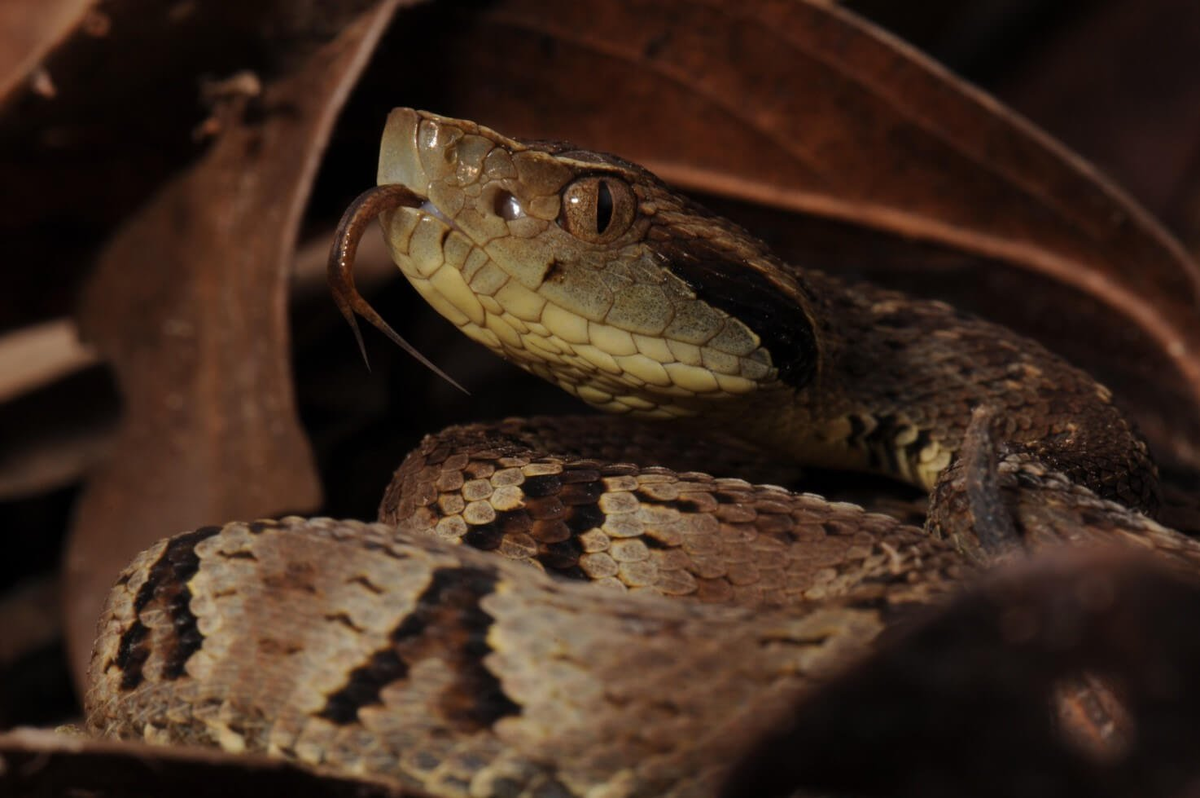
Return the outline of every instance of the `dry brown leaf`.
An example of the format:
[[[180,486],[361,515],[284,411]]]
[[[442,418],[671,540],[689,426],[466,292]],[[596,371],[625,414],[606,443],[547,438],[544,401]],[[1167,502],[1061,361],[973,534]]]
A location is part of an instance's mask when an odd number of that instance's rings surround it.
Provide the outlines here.
[[[91,412],[106,406],[93,398],[86,413],[75,407],[61,408],[57,417],[27,425],[19,418],[7,424],[8,402],[19,399],[36,401],[29,396],[48,386],[52,381],[65,380],[98,363],[95,351],[79,341],[75,323],[69,319],[58,319],[0,335],[0,405],[5,405],[0,416],[0,430],[17,425],[21,434],[5,436],[0,452],[0,501],[15,501],[80,482],[95,464],[110,454],[115,425],[113,412]],[[333,230],[311,237],[295,253],[289,302],[306,301],[328,302],[326,267]],[[360,246],[355,266],[357,284],[366,294],[400,278],[381,236],[367,236]]]
[[[40,63],[51,50],[87,19],[97,0],[42,0],[36,4],[19,0],[0,0],[0,104],[36,73]],[[43,81],[52,79],[44,74]]]
[[[83,300],[79,326],[112,362],[124,395],[126,420],[109,461],[92,477],[78,506],[65,563],[67,638],[77,679],[81,685],[99,611],[115,575],[134,554],[158,538],[200,525],[315,508],[321,495],[308,443],[296,418],[288,350],[287,287],[299,225],[324,146],[338,111],[400,0],[382,0],[354,13],[343,8],[340,24],[325,11],[314,11],[306,39],[301,16],[294,32],[291,68],[265,84],[258,121],[247,117],[245,98],[234,98],[218,112],[223,132],[202,160],[174,180],[121,230],[102,256]]]
[[[1065,26],[1027,64],[1009,74],[997,85],[997,93],[1009,104],[1034,119],[1112,176],[1153,211],[1170,219],[1171,203],[1187,182],[1187,166],[1200,142],[1200,4],[1165,0],[1099,3],[1076,24]]]
[[[33,325],[0,335],[0,404],[96,363],[95,352],[79,341],[75,325],[70,319],[57,319],[40,324]]]
[[[482,121],[512,134],[571,140],[641,160],[681,186],[757,203],[889,239],[879,262],[863,270],[879,278],[897,252],[910,259],[911,245],[958,257],[953,268],[974,270],[941,293],[973,295],[972,307],[1016,324],[1035,316],[1032,330],[1107,380],[1145,423],[1160,454],[1185,464],[1200,465],[1200,272],[1178,243],[1135,203],[1049,137],[897,40],[834,6],[797,0],[746,0],[734,4],[700,0],[634,0],[565,4],[544,0],[506,0],[467,10],[447,4],[407,15],[404,37],[389,41],[387,76],[436,74],[436,80],[410,82],[394,90],[395,104],[416,104]],[[1051,291],[1055,302],[1036,315],[1021,310],[1036,296],[1030,286]],[[1000,297],[977,286],[1002,270],[1013,293]],[[1045,314],[1065,315],[1070,323],[1036,328]],[[1073,313],[1078,298],[1095,303],[1098,312]],[[1120,346],[1094,345],[1097,337]]]

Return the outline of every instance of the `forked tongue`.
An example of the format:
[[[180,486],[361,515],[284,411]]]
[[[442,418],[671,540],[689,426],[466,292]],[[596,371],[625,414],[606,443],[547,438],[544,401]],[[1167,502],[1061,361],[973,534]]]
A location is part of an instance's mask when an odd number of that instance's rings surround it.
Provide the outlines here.
[[[368,225],[383,212],[400,207],[420,207],[426,200],[402,184],[378,185],[362,193],[352,202],[343,215],[337,227],[327,266],[328,283],[335,302],[341,313],[350,325],[364,360],[370,368],[364,342],[355,315],[360,315],[383,333],[394,343],[438,376],[464,393],[468,393],[465,389],[413,347],[391,328],[356,289],[353,268],[359,242]]]

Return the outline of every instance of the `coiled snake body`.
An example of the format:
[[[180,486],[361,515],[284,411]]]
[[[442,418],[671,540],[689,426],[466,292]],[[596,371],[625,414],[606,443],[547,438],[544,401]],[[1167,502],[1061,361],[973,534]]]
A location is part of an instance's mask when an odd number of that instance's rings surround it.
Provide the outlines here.
[[[361,227],[379,213],[394,260],[425,299],[471,338],[597,407],[626,417],[517,420],[455,428],[425,440],[397,471],[376,524],[291,518],[202,529],[166,540],[144,553],[122,574],[106,608],[92,662],[88,724],[96,733],[282,755],[358,777],[421,788],[440,796],[700,796],[713,794],[736,754],[793,696],[862,655],[879,632],[909,611],[936,602],[978,568],[1061,542],[1134,543],[1188,568],[1200,561],[1195,544],[1155,523],[1156,474],[1144,444],[1098,383],[1030,341],[949,308],[789,266],[742,229],[705,211],[634,164],[560,144],[518,142],[471,123],[400,108],[388,118],[376,189],[362,196],[344,219],[330,274],[340,305],[386,327],[354,292],[349,267]],[[925,530],[844,504],[684,468],[727,474],[773,460],[880,472],[933,491]]]

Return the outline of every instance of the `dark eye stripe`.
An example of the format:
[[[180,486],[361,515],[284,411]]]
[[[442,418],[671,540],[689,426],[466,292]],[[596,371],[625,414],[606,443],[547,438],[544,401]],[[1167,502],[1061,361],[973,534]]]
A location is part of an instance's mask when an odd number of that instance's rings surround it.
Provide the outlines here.
[[[596,212],[596,227],[597,235],[603,235],[608,228],[612,220],[614,212],[614,200],[607,181],[602,180],[598,182]]]
[[[656,246],[667,268],[692,288],[698,298],[738,319],[759,336],[779,373],[780,381],[797,390],[804,388],[815,375],[817,364],[816,334],[812,322],[802,307],[757,271],[746,266],[744,262],[710,242],[695,240],[685,241],[671,240]]]

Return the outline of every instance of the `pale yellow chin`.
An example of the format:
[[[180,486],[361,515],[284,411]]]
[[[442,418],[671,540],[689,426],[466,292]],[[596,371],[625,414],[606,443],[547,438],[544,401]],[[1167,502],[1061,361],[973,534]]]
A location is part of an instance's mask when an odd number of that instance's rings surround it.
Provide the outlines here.
[[[697,414],[699,406],[754,392],[771,373],[771,366],[755,359],[735,357],[689,343],[638,334],[588,319],[549,301],[537,292],[523,286],[492,261],[482,249],[439,217],[407,207],[383,214],[385,238],[393,258],[407,279],[429,304],[465,334],[510,361],[604,411],[651,417],[685,417]]]

